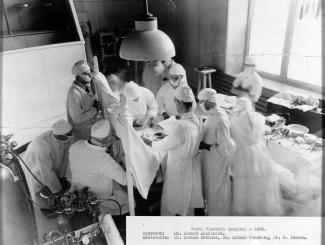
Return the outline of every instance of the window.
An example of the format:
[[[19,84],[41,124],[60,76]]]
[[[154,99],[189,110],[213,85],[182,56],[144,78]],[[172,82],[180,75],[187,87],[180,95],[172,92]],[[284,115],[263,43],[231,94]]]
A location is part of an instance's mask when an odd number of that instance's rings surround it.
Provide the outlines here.
[[[251,0],[250,5],[250,16],[248,26],[248,32],[247,53],[256,58],[256,65],[262,76],[301,87],[313,90],[320,91],[322,86],[322,67],[321,48],[322,44],[321,31],[321,0]]]
[[[67,42],[79,41],[80,39],[77,31],[70,4],[68,0],[43,1],[35,0],[26,1],[22,0],[0,0],[0,12],[2,23],[0,26],[0,40],[1,52],[5,51],[38,46]]]

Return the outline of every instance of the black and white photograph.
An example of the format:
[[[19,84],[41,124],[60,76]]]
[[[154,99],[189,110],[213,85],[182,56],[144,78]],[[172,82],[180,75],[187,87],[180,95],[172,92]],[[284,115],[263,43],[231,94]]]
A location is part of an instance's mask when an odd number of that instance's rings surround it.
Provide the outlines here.
[[[266,230],[261,224],[239,228],[201,228],[196,226],[195,219],[206,219],[210,225],[227,217],[232,221],[263,217],[271,224],[281,223],[298,219],[297,226],[320,220],[325,215],[322,206],[324,131],[323,121],[325,114],[323,79],[323,58],[324,3],[320,0],[0,0],[1,22],[0,39],[1,107],[1,182],[0,245],[75,245],[79,244],[136,245],[140,242],[131,236],[128,219],[137,231],[144,221],[132,223],[143,216],[157,222],[156,233],[149,230],[139,235],[149,244],[155,244],[161,237],[160,244],[281,245],[317,245],[313,237],[320,236],[322,225],[305,227],[309,235],[273,236],[262,236]],[[180,228],[187,217],[193,226],[187,236]],[[229,230],[243,235],[229,238],[224,234]],[[256,232],[244,238],[243,232]],[[270,222],[271,217],[279,220]]]

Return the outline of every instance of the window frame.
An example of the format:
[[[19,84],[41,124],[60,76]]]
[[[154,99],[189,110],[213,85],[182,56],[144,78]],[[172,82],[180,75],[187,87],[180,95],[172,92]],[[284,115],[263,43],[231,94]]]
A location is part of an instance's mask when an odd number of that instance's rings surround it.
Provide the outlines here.
[[[290,78],[288,78],[287,73],[288,75],[289,58],[290,56],[285,54],[290,54],[293,36],[293,33],[297,15],[296,16],[298,5],[298,0],[290,0],[289,7],[288,17],[286,27],[285,38],[284,45],[282,53],[282,57],[280,75],[274,74],[257,69],[258,73],[263,77],[270,80],[291,86],[297,87],[302,89],[311,91],[323,94],[325,94],[325,90],[324,87],[297,80]],[[255,4],[257,0],[249,0],[246,35],[245,56],[249,55],[250,47],[250,41],[251,29]]]

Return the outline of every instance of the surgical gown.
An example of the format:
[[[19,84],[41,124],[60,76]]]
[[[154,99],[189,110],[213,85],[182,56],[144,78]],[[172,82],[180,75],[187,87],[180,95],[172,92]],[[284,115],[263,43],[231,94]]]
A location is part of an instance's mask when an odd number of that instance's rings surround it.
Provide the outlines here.
[[[61,191],[62,187],[58,177],[66,177],[67,172],[68,160],[68,155],[70,144],[70,142],[61,142],[56,139],[51,131],[47,131],[36,138],[30,143],[25,153],[23,158],[25,162],[29,168],[38,179],[54,193]],[[44,206],[49,206],[49,202],[42,198],[40,198],[39,193],[42,187],[32,175],[24,168],[25,175],[29,187],[32,198],[38,203]]]
[[[160,115],[164,113],[165,111],[169,116],[173,116],[178,115],[178,114],[175,103],[174,104],[175,89],[169,84],[171,83],[167,83],[161,87],[157,94],[156,98],[158,106],[158,114]],[[193,110],[197,109],[196,108],[196,103],[194,100],[193,106]],[[186,84],[187,84],[187,82],[183,82]]]
[[[116,161],[107,153],[105,147],[96,146],[91,144],[87,141],[79,140],[71,146],[69,153],[69,163],[71,174],[71,180],[72,188],[80,189],[87,186],[96,194],[98,199],[115,199],[121,206],[122,210],[122,214],[129,212],[127,193],[117,185],[114,185],[114,181],[121,185],[126,186],[126,173]],[[119,209],[115,202],[102,202],[101,208],[102,214],[108,211],[113,215],[119,215]]]
[[[165,67],[160,61],[153,61],[145,64],[142,75],[142,80],[144,84],[145,87],[152,91],[155,97],[163,83],[163,79],[166,74]]]
[[[161,201],[161,215],[167,216],[170,215],[189,215],[190,210],[196,208],[202,208],[204,205],[202,191],[202,180],[200,164],[199,143],[201,140],[203,130],[202,123],[194,112],[189,112],[189,113],[182,115],[182,119],[178,121],[177,120],[168,133],[168,136],[160,141],[153,142],[152,146],[154,150],[163,151],[168,151],[167,165]]]
[[[137,101],[133,101],[127,100],[127,105],[129,114],[130,114],[134,121],[137,120],[143,121],[148,117],[153,117],[153,118],[157,117],[157,114],[158,106],[153,93],[148,89],[143,87],[139,87],[140,93],[139,100]]]
[[[74,83],[73,83],[68,92],[66,103],[67,118],[69,123],[72,125],[74,134],[75,140],[84,139],[88,139],[90,135],[91,125],[95,122],[95,118],[97,111],[93,106],[94,98],[91,92],[88,92],[83,88]]]
[[[202,165],[205,197],[207,202],[207,211],[208,215],[213,216],[219,215],[224,216],[230,215],[231,211],[231,186],[230,175],[229,156],[233,151],[235,146],[230,134],[230,122],[225,112],[221,108],[216,108],[209,111],[209,115],[205,123],[205,132],[203,138],[203,142],[213,146],[211,146],[210,151],[204,150],[202,152]]]
[[[281,215],[282,213],[280,186],[278,177],[272,169],[272,160],[266,147],[266,143],[264,139],[265,123],[264,117],[252,110],[245,109],[235,116],[231,117],[231,135],[235,142],[236,146],[235,150],[231,157],[231,162],[233,177],[233,215],[274,216]]]

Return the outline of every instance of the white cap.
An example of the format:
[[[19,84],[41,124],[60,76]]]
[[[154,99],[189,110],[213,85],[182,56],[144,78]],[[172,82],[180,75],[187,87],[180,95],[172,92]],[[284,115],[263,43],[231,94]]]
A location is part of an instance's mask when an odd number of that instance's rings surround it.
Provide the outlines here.
[[[161,62],[164,62],[164,65],[167,67],[171,65],[174,61],[173,61],[172,57],[168,58],[167,58]]]
[[[256,73],[250,74],[245,74],[244,76],[240,76],[236,78],[233,82],[233,87],[236,88],[240,88],[246,90],[255,102],[260,98],[262,92],[263,84],[262,78],[255,72]]]
[[[193,93],[191,89],[188,85],[182,84],[175,90],[175,98],[180,101],[187,102],[194,102],[195,100],[194,94]]]
[[[140,86],[134,82],[132,81],[131,81],[125,84],[124,92],[124,96],[125,95],[127,100],[133,100],[140,97]]]
[[[217,103],[217,93],[214,89],[210,88],[205,88],[200,91],[198,95],[198,99],[201,101],[207,101],[215,103]]]
[[[53,134],[58,135],[63,135],[68,133],[72,130],[72,126],[65,120],[63,119],[61,119],[57,121],[52,125],[52,130]]]
[[[75,74],[75,76],[86,72],[90,72],[90,68],[87,63],[87,62],[83,60],[79,60],[81,61],[76,62],[73,66],[71,71],[74,76]]]
[[[172,75],[181,75],[186,76],[186,72],[182,65],[179,64],[175,62],[172,62],[172,63],[169,68],[169,74]]]
[[[92,125],[91,132],[91,136],[95,138],[101,139],[105,138],[109,135],[110,129],[110,123],[106,120],[101,120]]]
[[[244,65],[249,66],[254,66],[255,68],[256,64],[256,60],[255,57],[251,56],[245,56],[244,61]]]

